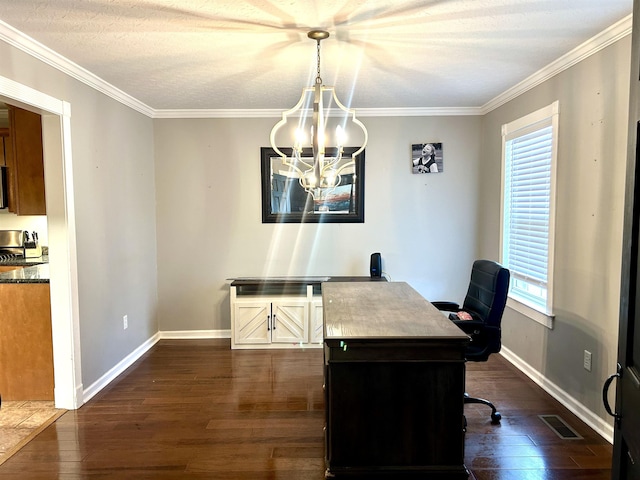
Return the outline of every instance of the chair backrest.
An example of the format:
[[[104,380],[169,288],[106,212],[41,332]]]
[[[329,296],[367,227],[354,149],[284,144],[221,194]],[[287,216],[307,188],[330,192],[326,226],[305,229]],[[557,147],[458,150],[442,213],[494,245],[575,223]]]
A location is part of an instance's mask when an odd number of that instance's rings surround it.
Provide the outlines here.
[[[472,315],[475,322],[469,322],[468,328],[463,328],[465,321],[456,322],[465,331],[471,335],[471,341],[465,352],[466,359],[473,361],[486,361],[491,354],[501,351],[501,321],[506,303],[509,285],[510,271],[495,262],[487,260],[478,260],[473,263],[470,284],[463,305],[463,309]]]
[[[469,287],[463,305],[463,310],[471,313],[474,319],[481,320],[488,326],[500,328],[501,320],[507,300],[510,276],[510,271],[494,261],[486,260],[476,260],[473,265]]]

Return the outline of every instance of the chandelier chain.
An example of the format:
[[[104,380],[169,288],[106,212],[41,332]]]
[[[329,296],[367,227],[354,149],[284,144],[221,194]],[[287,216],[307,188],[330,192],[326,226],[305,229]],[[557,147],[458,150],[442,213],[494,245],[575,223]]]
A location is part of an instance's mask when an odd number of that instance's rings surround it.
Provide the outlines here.
[[[322,84],[322,82],[320,70],[320,51],[321,49],[320,44],[320,40],[317,40],[317,75],[315,81],[316,84]]]

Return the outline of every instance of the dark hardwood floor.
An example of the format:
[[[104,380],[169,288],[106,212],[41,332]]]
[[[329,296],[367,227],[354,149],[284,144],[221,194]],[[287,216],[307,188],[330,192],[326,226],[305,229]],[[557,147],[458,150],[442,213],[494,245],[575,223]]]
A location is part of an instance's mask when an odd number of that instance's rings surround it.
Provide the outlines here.
[[[80,409],[65,414],[0,467],[0,479],[113,479],[320,480],[324,478],[324,418],[322,350],[272,350],[230,351],[228,340],[162,340],[115,381]],[[497,354],[488,363],[467,363],[467,391],[494,400],[503,416],[501,425],[491,425],[487,407],[467,405],[466,465],[477,480],[605,480],[610,478],[611,446]],[[562,440],[537,417],[542,414],[558,414],[584,438],[580,440]]]

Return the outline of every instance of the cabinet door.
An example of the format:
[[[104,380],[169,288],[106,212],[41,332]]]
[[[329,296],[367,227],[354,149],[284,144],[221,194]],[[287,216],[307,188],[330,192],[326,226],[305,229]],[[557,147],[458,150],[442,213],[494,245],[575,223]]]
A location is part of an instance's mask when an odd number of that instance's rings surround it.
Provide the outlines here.
[[[233,339],[235,344],[265,344],[270,343],[271,337],[270,325],[271,305],[269,302],[244,302],[235,304],[234,309],[235,318],[233,328]]]
[[[304,300],[284,300],[272,303],[272,329],[271,331],[273,343],[308,343],[308,303],[306,299]]]
[[[323,309],[321,300],[313,300],[311,303],[311,309],[310,313],[311,323],[311,343],[323,343]]]
[[[54,379],[50,298],[49,283],[26,284],[0,284],[0,354],[0,391],[4,400],[24,401],[29,400],[54,400]]]
[[[9,179],[9,210],[19,215],[46,215],[42,132],[41,115],[12,106],[9,110],[9,117],[11,144],[11,152],[6,157]]]

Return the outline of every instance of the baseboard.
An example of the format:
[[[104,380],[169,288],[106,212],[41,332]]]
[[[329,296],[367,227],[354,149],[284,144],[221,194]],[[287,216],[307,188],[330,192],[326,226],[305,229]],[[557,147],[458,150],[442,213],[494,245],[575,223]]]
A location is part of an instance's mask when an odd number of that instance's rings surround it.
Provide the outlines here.
[[[583,421],[610,443],[613,443],[613,427],[582,404],[519,357],[514,352],[503,346],[500,353],[503,357],[522,372],[549,394],[561,403],[575,415]]]
[[[87,388],[83,393],[82,404],[86,403],[104,388],[119,375],[127,369],[154,345],[161,339],[160,334],[156,333],[155,335],[146,341],[96,381]]]
[[[92,398],[129,367],[161,339],[195,339],[218,338],[231,338],[231,330],[189,330],[185,331],[169,331],[159,332],[142,344],[85,390],[82,393],[82,401],[78,403],[77,409]]]
[[[203,339],[226,338],[231,338],[231,329],[226,330],[197,330],[175,331],[161,331],[159,334],[161,339]]]

